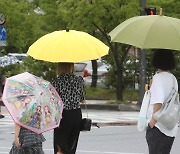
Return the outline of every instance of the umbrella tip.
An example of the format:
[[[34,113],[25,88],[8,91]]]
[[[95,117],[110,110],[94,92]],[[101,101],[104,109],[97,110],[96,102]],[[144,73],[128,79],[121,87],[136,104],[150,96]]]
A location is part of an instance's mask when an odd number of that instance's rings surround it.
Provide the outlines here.
[[[69,27],[66,27],[66,32],[69,32]]]
[[[162,16],[162,8],[160,8],[160,16]]]

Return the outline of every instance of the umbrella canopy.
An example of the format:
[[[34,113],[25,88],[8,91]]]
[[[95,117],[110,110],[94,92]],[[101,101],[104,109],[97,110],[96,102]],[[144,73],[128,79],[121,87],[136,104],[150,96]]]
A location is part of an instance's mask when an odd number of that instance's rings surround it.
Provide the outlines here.
[[[96,38],[87,33],[81,31],[69,30],[63,30],[61,31],[57,31],[47,34],[40,38],[29,47],[27,54],[31,56],[36,59],[41,60],[52,62],[77,62],[97,59],[107,54],[108,54],[109,47],[107,46],[102,42]]]
[[[20,61],[14,56],[2,56],[4,57],[0,57],[0,67],[4,67],[14,64],[18,63]]]
[[[30,130],[39,134],[59,126],[60,121],[62,116],[63,105],[62,101],[60,97],[53,86],[47,81],[33,75],[27,72],[26,72],[7,78],[4,89],[2,100],[7,108],[10,114],[15,122],[16,123]]]
[[[147,16],[139,16],[131,18],[125,21],[119,25],[109,33],[111,37],[112,42],[118,42],[132,45],[141,48],[158,48],[167,49],[180,50],[180,20],[175,18],[165,16],[157,15],[151,15]]]

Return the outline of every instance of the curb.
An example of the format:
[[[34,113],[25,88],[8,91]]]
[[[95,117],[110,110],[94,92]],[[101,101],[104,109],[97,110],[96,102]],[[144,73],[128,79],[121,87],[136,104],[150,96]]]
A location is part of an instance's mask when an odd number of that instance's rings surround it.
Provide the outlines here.
[[[92,121],[92,126],[98,127],[99,128],[105,126],[124,126],[137,125],[137,121],[125,121],[123,122],[115,122],[101,123],[102,122],[94,123]]]
[[[138,105],[133,105],[117,104],[86,104],[87,108],[87,109],[102,110],[122,111],[140,111],[140,107],[136,106]],[[81,104],[81,109],[85,109],[86,108],[84,104]]]

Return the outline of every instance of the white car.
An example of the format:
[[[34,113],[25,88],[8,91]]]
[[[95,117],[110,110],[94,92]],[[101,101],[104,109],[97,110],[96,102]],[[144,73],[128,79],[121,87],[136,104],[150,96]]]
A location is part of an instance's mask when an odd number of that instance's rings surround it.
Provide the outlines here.
[[[16,57],[21,63],[23,60],[23,58],[25,58],[29,55],[22,53],[8,53],[8,56],[12,56]]]
[[[75,74],[78,75],[83,76],[84,80],[86,84],[87,85],[91,85],[92,79],[92,71],[93,73],[92,66],[92,62],[90,61],[84,61],[86,62],[77,63],[76,62],[74,66],[75,68]],[[103,83],[102,81],[107,74],[108,72],[108,70],[110,67],[111,66],[106,64],[100,60],[97,60],[97,77],[98,77],[97,81],[97,85],[102,85]]]

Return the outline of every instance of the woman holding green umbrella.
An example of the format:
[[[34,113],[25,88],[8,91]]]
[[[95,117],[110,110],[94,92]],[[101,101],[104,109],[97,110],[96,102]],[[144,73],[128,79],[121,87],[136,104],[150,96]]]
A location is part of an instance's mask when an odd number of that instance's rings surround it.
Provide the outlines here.
[[[74,68],[74,64],[72,63],[58,63],[57,75],[58,76],[52,79],[52,83],[61,97],[63,102],[64,102],[64,107],[62,117],[62,119],[59,127],[54,129],[54,153],[57,154],[75,154],[78,142],[79,135],[82,118],[82,115],[80,107],[80,103],[85,101],[85,88],[83,78],[79,76],[74,75],[73,72]]]
[[[154,114],[158,111],[159,111],[162,105],[169,102],[167,102],[167,101],[172,91],[174,90],[178,91],[177,78],[176,80],[175,76],[169,72],[175,68],[175,60],[173,54],[171,50],[161,49],[157,49],[154,53],[153,57],[152,64],[158,71],[153,77],[152,82],[150,89],[151,96],[150,100],[150,104],[148,110],[147,116],[149,124],[146,133],[146,139],[148,144],[149,150],[149,154],[169,154],[171,150],[178,128],[178,124],[172,129],[168,129],[154,118]]]

